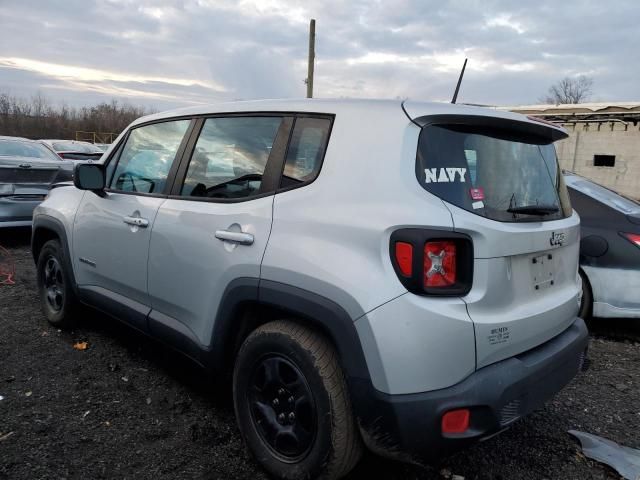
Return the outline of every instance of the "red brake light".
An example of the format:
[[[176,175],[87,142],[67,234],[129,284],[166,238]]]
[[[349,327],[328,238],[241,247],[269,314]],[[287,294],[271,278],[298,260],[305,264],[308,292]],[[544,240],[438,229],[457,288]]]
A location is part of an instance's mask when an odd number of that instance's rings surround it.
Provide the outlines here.
[[[458,409],[449,411],[443,415],[441,423],[441,429],[443,434],[458,434],[463,433],[469,429],[470,413],[469,409]]]
[[[424,287],[447,287],[456,284],[456,244],[452,241],[432,241],[426,243],[424,247]]]
[[[397,263],[400,270],[402,274],[406,277],[411,277],[412,273],[413,250],[413,246],[409,243],[403,242],[396,242],[395,247],[395,254]]]
[[[622,235],[637,246],[640,247],[640,235],[638,234],[626,233],[622,233]]]

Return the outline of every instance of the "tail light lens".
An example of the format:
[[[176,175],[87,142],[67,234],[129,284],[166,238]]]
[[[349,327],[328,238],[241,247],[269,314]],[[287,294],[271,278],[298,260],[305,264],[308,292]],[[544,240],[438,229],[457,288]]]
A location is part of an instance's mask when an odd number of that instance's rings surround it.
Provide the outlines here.
[[[466,235],[455,232],[442,231],[423,229],[402,229],[391,233],[390,254],[395,271],[403,285],[411,292],[423,295],[446,295],[455,296],[464,295],[470,291],[473,274],[473,248],[471,239]]]
[[[452,241],[431,241],[424,244],[424,287],[443,287],[455,285],[457,276],[456,273],[456,244]]]
[[[620,234],[638,247],[640,247],[640,234],[626,233],[622,233]]]
[[[407,277],[411,277],[413,271],[412,267],[413,257],[413,248],[412,244],[405,242],[396,242],[395,247],[395,257],[399,268],[403,276]]]

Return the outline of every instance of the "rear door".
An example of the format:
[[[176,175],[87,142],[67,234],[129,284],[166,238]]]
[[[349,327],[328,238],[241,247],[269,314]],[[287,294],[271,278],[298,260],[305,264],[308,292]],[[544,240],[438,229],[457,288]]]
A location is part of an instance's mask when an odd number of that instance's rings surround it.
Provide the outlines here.
[[[153,310],[149,317],[150,330],[158,337],[170,336],[187,350],[193,346],[207,346],[212,336],[212,329],[224,291],[234,281],[257,287],[262,259],[271,230],[273,197],[281,171],[293,118],[279,114],[250,114],[200,119],[197,128],[201,130],[181,165],[170,198],[159,208],[152,233],[148,266],[150,299]]]
[[[577,279],[579,236],[579,218],[572,212],[564,183],[558,167],[553,141],[564,136],[560,130],[528,122],[486,117],[468,117],[427,123],[421,131],[416,167],[417,178],[423,187],[443,200],[451,212],[455,230],[469,235],[473,239],[474,255],[473,285],[469,294],[463,297],[475,328],[477,364],[478,368],[533,348],[560,333],[575,320],[578,307],[579,286]]]
[[[174,161],[184,149],[190,124],[190,119],[165,121],[133,128],[120,148],[115,152],[108,165],[107,188],[103,196],[89,191],[84,195],[75,217],[73,241],[73,259],[78,284],[98,307],[103,302],[128,306],[127,317],[140,328],[146,328],[146,316],[151,308],[147,287],[147,264],[151,232],[158,208],[165,200],[170,187],[169,182]]]

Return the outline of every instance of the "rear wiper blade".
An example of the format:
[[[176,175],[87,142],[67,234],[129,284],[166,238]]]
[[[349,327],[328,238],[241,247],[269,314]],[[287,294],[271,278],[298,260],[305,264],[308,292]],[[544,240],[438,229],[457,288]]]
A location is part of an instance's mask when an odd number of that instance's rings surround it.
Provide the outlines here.
[[[510,213],[518,214],[535,215],[547,215],[559,212],[559,207],[552,205],[525,205],[523,206],[516,206],[508,208],[507,211]]]

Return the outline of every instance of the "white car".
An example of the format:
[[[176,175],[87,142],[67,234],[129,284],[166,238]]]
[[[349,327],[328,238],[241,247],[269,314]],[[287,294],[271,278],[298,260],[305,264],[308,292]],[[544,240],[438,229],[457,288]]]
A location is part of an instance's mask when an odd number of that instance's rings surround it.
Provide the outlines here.
[[[101,164],[77,164],[73,187],[56,188],[35,213],[32,245],[43,312],[56,328],[71,326],[79,302],[94,306],[171,345],[219,376],[231,378],[237,422],[250,450],[267,471],[280,478],[337,478],[347,474],[359,459],[364,446],[380,454],[415,462],[440,456],[495,434],[548,400],[577,374],[584,360],[588,336],[584,322],[576,317],[581,289],[578,273],[579,217],[572,211],[552,143],[567,136],[565,130],[511,113],[459,105],[393,101],[291,100],[243,102],[195,107],[151,115],[135,121],[116,141]]]

